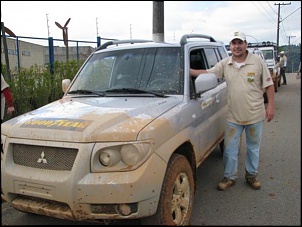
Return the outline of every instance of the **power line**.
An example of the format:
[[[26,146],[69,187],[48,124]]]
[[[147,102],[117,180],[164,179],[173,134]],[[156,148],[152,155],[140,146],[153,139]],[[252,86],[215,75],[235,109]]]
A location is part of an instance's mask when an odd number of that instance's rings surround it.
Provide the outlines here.
[[[278,14],[273,8],[268,1],[266,1],[269,6],[276,15],[278,15]]]
[[[267,17],[266,14],[265,14],[252,2],[251,2],[259,11],[259,12],[265,16],[268,21],[274,24],[276,23],[274,22],[273,22],[270,20],[271,19]]]
[[[275,21],[275,17],[274,19],[271,15],[261,3],[262,2],[258,1],[259,3],[266,12],[266,14],[270,16],[273,20],[274,21]],[[274,24],[276,23],[274,22],[273,22]]]
[[[299,40],[300,38],[301,40],[301,36],[300,35],[297,39],[292,42],[292,44],[293,44]]]
[[[295,12],[300,9],[302,8],[300,7],[294,11],[282,20],[283,21],[290,16]]]
[[[300,7],[298,8],[285,17],[281,19],[280,20],[283,30],[282,28],[283,32],[282,37],[283,41],[287,42],[287,38],[288,38],[285,30],[286,30],[284,25],[285,25],[284,23],[285,19],[286,19],[300,9],[302,8]],[[287,25],[291,25],[291,23],[286,23]]]

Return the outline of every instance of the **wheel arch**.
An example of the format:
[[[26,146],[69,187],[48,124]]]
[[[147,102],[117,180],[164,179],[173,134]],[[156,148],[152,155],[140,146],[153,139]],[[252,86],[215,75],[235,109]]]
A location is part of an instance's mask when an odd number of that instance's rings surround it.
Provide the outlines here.
[[[174,153],[176,153],[185,156],[188,161],[189,162],[192,169],[194,181],[195,182],[194,193],[196,190],[196,157],[194,152],[193,147],[191,143],[187,141],[177,148]]]

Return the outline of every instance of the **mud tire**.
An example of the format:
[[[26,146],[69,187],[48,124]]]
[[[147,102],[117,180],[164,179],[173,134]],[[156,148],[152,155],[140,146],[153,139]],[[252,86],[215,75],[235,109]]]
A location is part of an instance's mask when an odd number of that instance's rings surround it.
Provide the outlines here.
[[[190,221],[193,209],[195,189],[195,184],[192,169],[187,159],[182,155],[174,154],[169,161],[163,184],[157,211],[153,216],[142,219],[141,222],[144,225],[158,225],[181,226],[185,226],[190,225]]]

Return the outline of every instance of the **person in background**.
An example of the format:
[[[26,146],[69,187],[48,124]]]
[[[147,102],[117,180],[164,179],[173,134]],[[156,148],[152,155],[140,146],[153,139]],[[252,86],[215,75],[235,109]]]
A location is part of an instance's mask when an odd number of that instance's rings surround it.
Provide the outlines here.
[[[283,81],[282,85],[287,85],[286,77],[285,72],[285,71],[287,64],[287,57],[285,55],[284,51],[281,51],[280,54],[279,67],[280,65],[280,72],[283,79]]]
[[[13,103],[13,97],[9,88],[9,86],[4,79],[3,75],[1,73],[1,124],[2,122],[4,117],[5,107],[5,101],[7,105],[7,114],[11,115],[15,110]]]
[[[205,70],[198,70],[190,69],[191,76],[202,76],[202,73],[213,73],[219,78],[225,78],[227,84],[228,104],[227,120],[224,141],[223,164],[224,162],[224,177],[217,187],[218,190],[225,190],[234,185],[238,176],[237,172],[238,164],[238,154],[240,138],[244,130],[246,135],[246,148],[247,150],[245,162],[245,179],[252,189],[257,190],[261,189],[261,184],[258,178],[258,170],[260,150],[263,127],[265,118],[269,123],[274,117],[274,85],[269,70],[265,63],[258,55],[250,53],[247,49],[246,35],[242,32],[235,32],[230,40],[230,48],[233,56],[227,57],[219,62],[212,68]],[[263,95],[264,91],[266,91],[268,99],[267,108],[265,105]]]
[[[300,62],[298,70],[296,75],[296,79],[301,79],[301,62]]]

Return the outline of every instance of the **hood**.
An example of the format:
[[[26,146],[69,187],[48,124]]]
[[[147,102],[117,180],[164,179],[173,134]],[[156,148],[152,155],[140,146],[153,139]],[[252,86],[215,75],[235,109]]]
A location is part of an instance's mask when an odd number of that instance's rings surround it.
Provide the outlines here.
[[[82,142],[129,141],[136,140],[139,132],[152,121],[176,105],[181,101],[181,97],[171,96],[166,98],[130,97],[94,98],[90,97],[72,98],[64,98],[49,104],[38,109],[19,116],[2,123],[1,128],[3,134],[9,137],[14,138],[32,139],[49,141]]]

